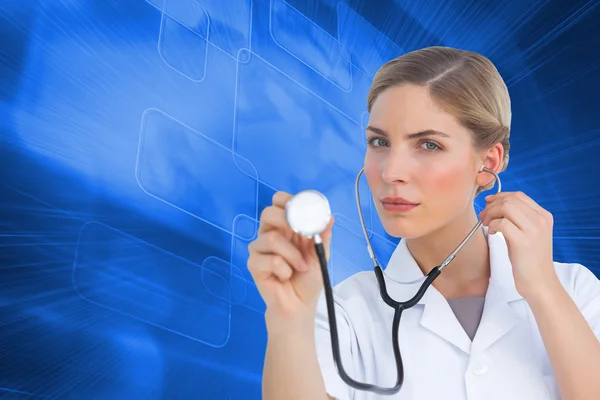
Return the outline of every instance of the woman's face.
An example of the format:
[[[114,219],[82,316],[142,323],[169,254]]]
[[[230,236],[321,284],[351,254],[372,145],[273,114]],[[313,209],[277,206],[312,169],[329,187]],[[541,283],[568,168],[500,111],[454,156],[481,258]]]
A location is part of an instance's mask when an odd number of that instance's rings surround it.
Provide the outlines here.
[[[471,206],[477,183],[476,178],[482,163],[481,153],[475,150],[470,132],[458,123],[454,117],[440,109],[430,97],[427,88],[414,85],[405,85],[390,88],[380,94],[371,109],[369,124],[366,131],[368,145],[364,162],[365,173],[379,216],[386,231],[393,237],[410,238],[421,237],[438,229],[460,216],[466,215],[467,207]],[[385,197],[400,197],[416,206],[390,204],[395,202],[406,203],[402,200],[384,201]]]

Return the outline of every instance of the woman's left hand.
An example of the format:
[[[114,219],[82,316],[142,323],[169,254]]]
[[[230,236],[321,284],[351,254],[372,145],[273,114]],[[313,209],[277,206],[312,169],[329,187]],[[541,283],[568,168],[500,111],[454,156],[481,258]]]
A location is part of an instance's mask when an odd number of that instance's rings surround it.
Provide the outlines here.
[[[551,213],[544,209],[522,192],[503,192],[486,197],[487,206],[479,215],[483,225],[488,227],[489,235],[501,231],[507,243],[509,256],[512,265],[516,288],[524,298],[549,285],[554,284],[558,279],[554,268],[552,244],[553,234],[553,217]]]

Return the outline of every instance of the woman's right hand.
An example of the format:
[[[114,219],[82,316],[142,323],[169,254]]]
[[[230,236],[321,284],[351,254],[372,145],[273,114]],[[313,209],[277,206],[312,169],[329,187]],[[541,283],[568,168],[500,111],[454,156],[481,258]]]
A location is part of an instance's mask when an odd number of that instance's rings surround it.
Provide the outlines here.
[[[293,232],[286,220],[285,207],[293,195],[279,191],[273,196],[272,205],[265,208],[261,214],[258,237],[248,245],[249,255],[247,266],[261,295],[267,306],[266,314],[268,329],[277,329],[287,326],[294,330],[293,325],[313,322],[320,293],[323,286],[322,273],[314,245],[314,239],[309,239]],[[328,261],[330,254],[331,231],[334,221],[333,216],[326,229],[321,235]]]

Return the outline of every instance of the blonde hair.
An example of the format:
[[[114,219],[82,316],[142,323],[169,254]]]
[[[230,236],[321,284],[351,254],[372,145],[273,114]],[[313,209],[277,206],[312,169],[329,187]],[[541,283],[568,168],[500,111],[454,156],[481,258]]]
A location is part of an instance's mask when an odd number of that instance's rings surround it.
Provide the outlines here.
[[[489,148],[500,142],[505,150],[500,172],[505,170],[509,161],[511,113],[511,104],[507,86],[494,65],[488,58],[475,52],[440,46],[433,46],[406,53],[384,64],[375,74],[367,99],[367,105],[369,113],[378,96],[389,87],[405,84],[413,84],[427,87],[435,103],[445,111],[454,116],[461,124],[472,132],[474,146],[479,149]],[[494,186],[493,181],[486,187],[478,188],[478,193]]]

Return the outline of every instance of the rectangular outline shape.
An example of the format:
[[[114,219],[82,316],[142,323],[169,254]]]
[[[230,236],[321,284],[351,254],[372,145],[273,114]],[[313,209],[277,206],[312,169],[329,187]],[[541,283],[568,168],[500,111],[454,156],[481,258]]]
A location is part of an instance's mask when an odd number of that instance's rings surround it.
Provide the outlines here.
[[[339,88],[341,91],[348,92],[352,91],[353,85],[353,79],[352,66],[349,57],[344,57],[344,49],[342,45],[339,41],[298,11],[284,0],[270,0],[269,19],[269,32],[274,43],[304,64]],[[331,41],[336,43],[339,48],[339,55],[341,59],[345,61],[346,76],[348,77],[348,82],[344,83],[337,82],[335,78],[338,74],[334,73],[333,76],[328,76],[325,72],[321,71],[315,66],[311,64],[293,51],[293,49],[287,47],[282,43],[277,40],[273,22],[273,18],[276,17],[274,7],[274,2],[280,2],[283,6],[288,8],[288,12],[293,12],[299,15],[300,18],[307,20],[309,24],[314,27],[314,31],[321,32],[325,35],[323,36],[332,40]]]
[[[239,213],[243,213],[254,216],[257,221],[258,185],[258,179],[256,169],[251,162],[203,134],[165,113],[155,108],[150,108],[144,112],[140,129],[138,149],[135,176],[139,187],[147,194],[165,203],[228,233],[232,233],[233,222]],[[221,226],[216,222],[208,219],[203,215],[197,215],[193,212],[173,203],[172,200],[166,199],[156,194],[149,190],[142,184],[141,173],[142,154],[145,126],[147,122],[147,115],[151,112],[155,112],[179,125],[183,129],[198,136],[210,144],[223,151],[231,154],[233,163],[240,173],[255,181],[254,186],[255,195],[253,200],[252,213],[248,213],[249,210],[235,210],[231,219],[225,226]],[[242,160],[254,169],[254,176],[250,176],[239,167],[237,159]],[[229,199],[230,195],[225,198]]]

